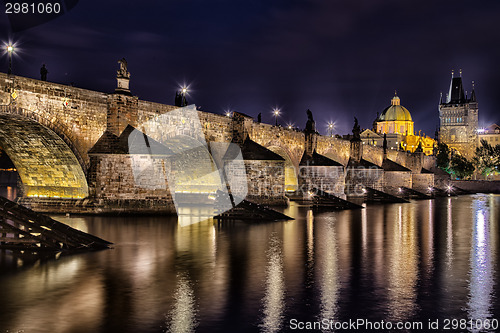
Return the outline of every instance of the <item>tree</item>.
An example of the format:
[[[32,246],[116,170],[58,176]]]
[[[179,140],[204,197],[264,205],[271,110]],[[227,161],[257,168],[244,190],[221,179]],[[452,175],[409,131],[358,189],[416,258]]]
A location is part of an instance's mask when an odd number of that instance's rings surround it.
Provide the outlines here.
[[[476,148],[476,155],[473,160],[475,165],[481,174],[486,177],[492,174],[497,174],[500,170],[500,145],[492,146],[485,140],[481,140],[481,146]]]
[[[452,173],[456,175],[457,178],[462,179],[466,179],[471,177],[475,169],[474,164],[461,155],[457,153],[455,153],[452,157],[449,164],[449,168]]]
[[[443,143],[439,143],[437,149],[438,151],[436,157],[436,163],[439,168],[449,173],[450,155],[450,151],[449,147],[445,144]]]

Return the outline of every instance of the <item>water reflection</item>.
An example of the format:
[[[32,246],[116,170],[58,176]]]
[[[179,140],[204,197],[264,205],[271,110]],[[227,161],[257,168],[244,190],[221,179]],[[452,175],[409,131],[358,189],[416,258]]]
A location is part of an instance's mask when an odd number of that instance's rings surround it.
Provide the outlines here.
[[[452,202],[450,197],[446,200],[448,201],[447,208],[447,222],[446,247],[447,251],[446,252],[446,266],[448,270],[452,268],[451,267],[453,260],[453,230],[452,209]]]
[[[81,273],[89,268],[80,258],[65,258],[60,260],[31,268],[31,274],[17,276],[15,280],[6,280],[2,285],[2,300],[23,311],[9,313],[9,326],[5,331],[46,332],[65,332],[74,331],[74,327],[85,327],[87,331],[98,331],[100,323],[103,317],[104,302],[102,281],[96,273],[89,272],[83,277]],[[49,305],[47,299],[52,300]],[[2,327],[2,320],[0,320],[0,327]]]
[[[388,291],[390,318],[394,320],[406,320],[415,313],[416,307],[416,291],[415,289],[418,276],[417,268],[418,260],[418,248],[416,230],[415,212],[412,205],[397,205],[397,212],[393,212],[396,218],[396,223],[389,228],[393,229],[388,231],[391,237],[388,255],[389,263],[389,268]]]
[[[263,321],[261,327],[265,333],[279,332],[282,326],[283,317],[283,313],[285,305],[284,301],[285,293],[283,266],[283,261],[280,241],[277,239],[275,233],[271,236],[269,248],[267,252],[267,265],[266,284],[265,295],[263,301]]]
[[[320,313],[319,320],[325,319],[334,320],[337,313],[337,307],[339,287],[339,275],[337,241],[337,236],[335,230],[335,218],[323,219],[318,227],[318,242],[319,246],[318,251],[318,275],[320,291]]]
[[[177,282],[177,288],[174,295],[174,306],[167,316],[167,331],[174,333],[185,333],[194,332],[197,325],[196,314],[197,316],[197,308],[193,290],[189,278],[185,275],[179,275]]]
[[[343,320],[365,316],[373,320],[427,320],[431,318],[499,318],[498,249],[500,196],[477,195],[413,202],[409,204],[373,205],[362,210],[335,212],[318,212],[295,207],[289,212],[296,220],[284,223],[228,222],[219,223],[209,220],[183,227],[176,217],[81,217],[58,218],[115,243],[113,250],[77,255],[16,268],[17,258],[0,251],[0,280],[2,287],[2,301],[0,305],[0,332],[23,330],[30,332],[156,332],[166,329],[170,331],[225,332],[287,331],[290,318],[307,321],[321,319]]]
[[[308,279],[312,279],[313,275],[314,259],[314,218],[313,211],[308,209],[307,214],[306,220],[307,226],[307,267]]]
[[[492,292],[494,283],[493,272],[494,262],[492,257],[490,233],[490,221],[488,212],[485,201],[480,199],[473,202],[473,210],[475,211],[474,220],[472,226],[472,243],[470,255],[470,293],[468,305],[468,309],[469,318],[474,321],[479,319],[482,320],[493,317],[490,311],[492,296]]]

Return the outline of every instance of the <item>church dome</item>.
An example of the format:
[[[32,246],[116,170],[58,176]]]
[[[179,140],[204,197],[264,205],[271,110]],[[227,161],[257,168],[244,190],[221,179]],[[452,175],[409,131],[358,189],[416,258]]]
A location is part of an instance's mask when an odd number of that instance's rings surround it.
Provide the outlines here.
[[[412,121],[410,113],[406,108],[400,105],[400,99],[396,94],[391,101],[391,106],[387,107],[378,118],[378,121],[382,122],[385,121]]]

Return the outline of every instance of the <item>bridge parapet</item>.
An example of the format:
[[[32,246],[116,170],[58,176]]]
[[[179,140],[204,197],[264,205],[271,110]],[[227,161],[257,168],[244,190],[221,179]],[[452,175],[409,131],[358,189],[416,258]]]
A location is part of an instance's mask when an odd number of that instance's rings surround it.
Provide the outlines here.
[[[299,163],[305,148],[305,136],[303,132],[289,129],[284,127],[269,125],[271,124],[257,123],[253,122],[250,134],[249,135],[252,140],[267,148],[274,146],[280,147],[282,149],[288,154],[295,168],[298,170]]]
[[[37,121],[50,129],[63,138],[74,151],[85,171],[89,164],[88,151],[95,144],[106,128],[107,106],[107,94],[60,84],[11,75],[11,80],[5,73],[0,73],[0,101],[10,107],[7,112],[14,112]],[[16,92],[15,99],[11,96],[9,90],[12,86]]]

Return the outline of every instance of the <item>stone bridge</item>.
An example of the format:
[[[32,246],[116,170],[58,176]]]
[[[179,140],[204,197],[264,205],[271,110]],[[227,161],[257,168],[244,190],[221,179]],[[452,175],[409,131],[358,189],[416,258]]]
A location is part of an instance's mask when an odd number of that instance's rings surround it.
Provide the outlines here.
[[[117,140],[129,124],[160,143],[170,138],[182,138],[186,131],[192,134],[200,127],[199,137],[194,137],[194,145],[215,142],[231,142],[239,125],[243,126],[245,134],[254,142],[281,156],[284,161],[285,186],[293,188],[298,182],[299,164],[305,151],[306,141],[304,132],[255,122],[246,116],[242,124],[236,124],[234,118],[196,110],[199,121],[173,115],[177,107],[143,100],[131,94],[122,92],[108,93],[97,92],[60,84],[0,73],[0,146],[12,160],[18,171],[23,187],[23,196],[42,198],[73,198],[79,199],[96,197],[96,177],[97,167],[91,151],[105,134]],[[346,166],[350,157],[350,141],[318,135],[316,149],[318,153]],[[421,167],[431,168],[434,160],[426,156],[418,163],[409,153],[390,151],[388,158],[418,173]],[[384,162],[382,149],[366,145],[363,152],[363,158],[379,166]],[[142,196],[150,198],[152,193],[146,191]],[[115,182],[122,182],[124,177],[120,176]],[[161,194],[161,198],[168,199],[168,195]],[[138,193],[134,193],[135,197],[142,198]],[[97,178],[109,176],[100,174]]]

